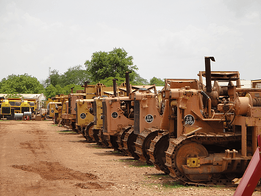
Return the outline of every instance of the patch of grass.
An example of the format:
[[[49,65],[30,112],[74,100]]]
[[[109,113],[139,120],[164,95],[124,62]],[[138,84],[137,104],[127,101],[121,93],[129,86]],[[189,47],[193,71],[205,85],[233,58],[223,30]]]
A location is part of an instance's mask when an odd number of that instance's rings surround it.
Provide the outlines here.
[[[116,150],[115,152],[115,150],[110,153],[117,154],[121,154],[121,152]]]
[[[61,130],[63,131],[58,131],[56,132],[63,133],[76,133],[74,131],[70,130]]]
[[[167,189],[171,189],[175,188],[186,187],[179,182],[175,182],[177,181],[173,182],[172,182],[168,181],[170,182],[163,183],[163,187]]]
[[[134,162],[138,160],[132,159],[119,159],[120,162]]]
[[[90,146],[96,149],[102,149],[104,148],[100,145],[96,143],[92,144],[90,144]]]
[[[154,165],[148,165],[147,163],[143,162],[138,162],[134,165],[130,165],[130,167],[154,167]]]

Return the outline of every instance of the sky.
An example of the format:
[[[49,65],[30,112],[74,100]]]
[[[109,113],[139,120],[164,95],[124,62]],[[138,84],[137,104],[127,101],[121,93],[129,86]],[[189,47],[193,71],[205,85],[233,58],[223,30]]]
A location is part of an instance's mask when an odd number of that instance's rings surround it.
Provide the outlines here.
[[[153,77],[162,78],[179,78],[198,79],[197,73],[205,69],[204,56],[214,56],[216,61],[211,64],[211,70],[216,71],[239,71],[241,78],[246,80],[261,79],[261,0],[184,0],[180,1],[174,0],[69,0],[0,0],[0,81],[12,74],[21,75],[26,73],[42,81],[48,78],[49,70],[58,70],[61,75],[70,68],[79,65],[84,66],[85,60],[90,60],[94,52],[103,51],[108,52],[116,48],[122,48],[133,58],[133,62],[139,69],[138,74],[149,81]]]

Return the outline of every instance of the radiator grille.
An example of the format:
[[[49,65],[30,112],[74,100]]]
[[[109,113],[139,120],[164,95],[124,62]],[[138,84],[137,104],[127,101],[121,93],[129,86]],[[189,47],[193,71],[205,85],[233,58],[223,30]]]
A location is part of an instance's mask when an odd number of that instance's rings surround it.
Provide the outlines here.
[[[140,134],[140,102],[136,100],[134,102],[134,133],[136,134]]]
[[[107,113],[106,102],[102,102],[102,106],[103,112],[102,116],[103,118],[103,130],[106,134],[108,132],[107,127]]]
[[[11,112],[11,108],[9,107],[2,107],[2,114],[10,114]]]

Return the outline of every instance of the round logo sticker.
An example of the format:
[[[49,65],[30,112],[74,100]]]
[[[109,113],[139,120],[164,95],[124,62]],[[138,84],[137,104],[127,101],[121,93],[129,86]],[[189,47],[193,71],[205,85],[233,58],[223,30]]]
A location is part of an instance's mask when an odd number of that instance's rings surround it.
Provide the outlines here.
[[[54,113],[54,110],[51,110],[51,113]]]
[[[184,117],[185,125],[187,124],[188,125],[193,125],[195,121],[194,116],[193,116],[189,114],[190,115],[187,115]]]
[[[113,112],[112,115],[113,118],[117,118],[118,117],[118,113],[117,112]]]
[[[145,120],[148,124],[149,123],[153,122],[154,118],[151,114],[149,114],[145,116]]]
[[[80,116],[81,119],[85,119],[86,118],[86,114],[85,113],[81,113]]]

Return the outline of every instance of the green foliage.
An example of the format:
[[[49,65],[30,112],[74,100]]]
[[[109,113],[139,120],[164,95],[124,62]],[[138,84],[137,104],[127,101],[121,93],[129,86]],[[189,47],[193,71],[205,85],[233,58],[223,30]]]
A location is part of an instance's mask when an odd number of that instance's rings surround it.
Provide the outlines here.
[[[132,56],[128,56],[127,52],[123,49],[119,48],[114,48],[112,51],[108,52],[101,52],[103,51],[93,53],[92,58],[90,61],[88,59],[85,63],[87,70],[90,74],[90,79],[94,82],[98,82],[105,79],[109,77],[113,77],[113,78],[117,76],[121,78],[125,78],[125,74],[128,70],[129,71],[135,72],[135,70],[138,70],[137,66],[133,64],[133,58]],[[131,78],[130,79],[132,82]]]
[[[153,77],[150,81],[149,85],[150,84],[151,85],[155,84],[157,86],[164,86],[165,84],[164,80],[162,80],[159,78]]]
[[[88,81],[90,76],[86,70],[83,70],[81,65],[79,65],[68,69],[65,73],[60,75],[58,71],[56,70],[52,70],[51,73],[50,78],[49,80],[49,78],[45,80],[45,83],[48,84],[44,92],[46,98],[50,98],[53,97],[58,94],[62,94],[67,95],[71,92],[71,88],[74,87],[73,92],[75,92],[78,90],[83,90],[83,87],[80,86],[83,85],[85,81]],[[51,83],[50,85],[50,80],[51,78]]]
[[[64,74],[61,74],[61,76],[57,70],[52,70],[50,76],[50,78],[46,79],[45,82],[47,84],[51,84],[54,86],[58,85],[62,88],[68,85],[74,85],[72,84],[79,85],[83,85],[85,81],[91,80],[90,79],[90,75],[87,71],[87,70],[82,69],[82,66],[80,65],[69,68]]]
[[[130,78],[130,83],[134,85],[139,85],[148,84],[148,81],[140,76],[136,71],[138,69],[136,65],[133,65],[133,57],[128,55],[128,53],[122,48],[115,48],[109,52],[96,52],[92,54],[92,59],[85,62],[86,70],[80,65],[69,68],[65,73],[59,74],[59,70],[52,70],[50,75],[42,84],[34,77],[30,76],[26,74],[20,75],[10,75],[6,78],[3,78],[0,84],[0,93],[7,94],[13,97],[19,97],[19,94],[33,94],[44,93],[47,98],[51,98],[58,94],[67,94],[71,93],[71,88],[74,87],[74,93],[78,90],[83,90],[82,86],[86,80],[91,84],[102,83],[106,86],[113,86],[113,78],[117,79],[117,86],[126,81],[125,80],[125,74],[127,71],[131,72],[129,76]]]
[[[50,83],[51,80],[51,84],[54,86],[58,85],[62,83],[61,78],[60,74],[59,76],[59,71],[57,70],[52,70],[50,76],[49,80],[48,78],[46,82],[47,84]]]
[[[90,74],[85,70],[83,70],[81,65],[79,65],[68,69],[61,77],[62,84],[60,84],[63,88],[63,86],[75,84],[76,85],[83,85],[85,81],[91,80],[90,79]]]
[[[0,93],[7,94],[35,94],[42,93],[44,90],[44,88],[37,79],[37,78],[30,76],[26,74],[22,74],[24,75],[10,75],[6,78],[3,78],[0,84]]]
[[[44,94],[46,97],[47,98],[55,97],[56,94],[58,94],[56,88],[51,84],[45,88]]]
[[[113,86],[113,79],[117,79],[116,82],[118,86],[123,83],[125,82],[125,78],[117,77],[118,76],[114,77],[109,77],[102,80],[100,80],[100,83],[104,84],[106,87],[110,87]]]
[[[73,92],[76,93],[77,90],[83,90],[84,88],[80,86],[82,85],[69,84],[71,85],[68,85],[63,88],[63,92],[60,94],[64,94],[67,95],[71,93],[71,88],[73,88]]]
[[[76,85],[74,84],[68,85],[62,88],[60,85],[56,85],[55,88],[52,84],[50,85],[45,88],[44,95],[45,95],[47,99],[53,97],[55,97],[55,95],[62,94],[67,95],[71,93],[71,89],[73,86],[73,90],[74,94],[77,90],[83,90],[83,87],[79,86],[81,85]]]
[[[4,97],[9,98],[21,98],[24,97],[18,94],[8,94]]]
[[[141,77],[140,76],[140,75],[134,72],[135,73],[131,72],[133,73],[130,73],[130,80],[131,82],[130,83],[134,85],[143,85],[148,84],[148,81],[145,79]],[[132,77],[132,81],[131,79]]]

